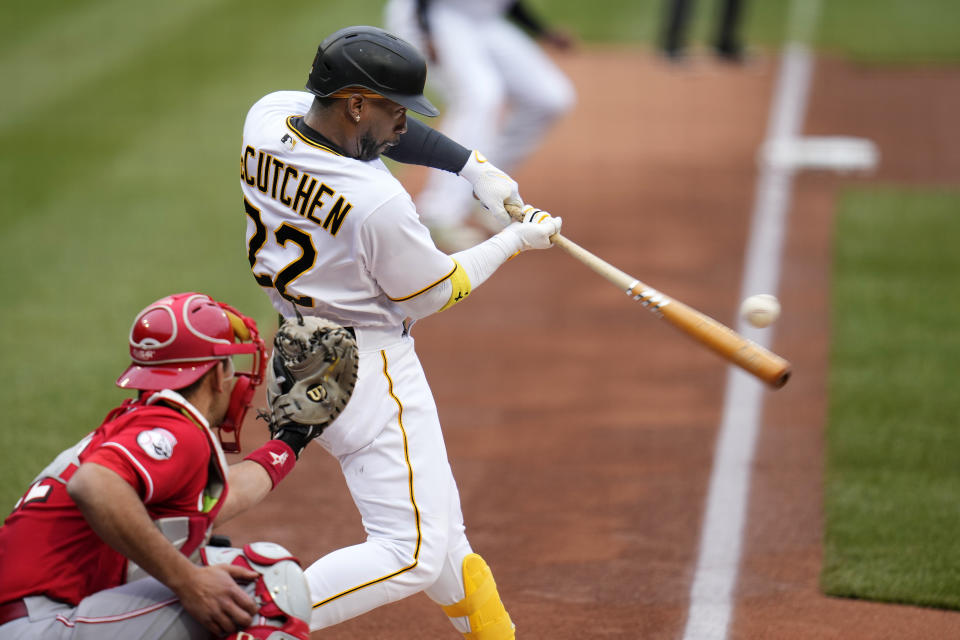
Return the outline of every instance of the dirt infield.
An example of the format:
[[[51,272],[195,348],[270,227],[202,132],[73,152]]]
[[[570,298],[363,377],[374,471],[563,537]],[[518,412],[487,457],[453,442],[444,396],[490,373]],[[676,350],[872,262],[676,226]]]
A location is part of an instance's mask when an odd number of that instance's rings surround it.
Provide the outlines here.
[[[414,336],[439,408],[471,542],[489,562],[521,638],[680,639],[685,622],[727,370],[723,362],[659,320],[558,250],[524,255],[507,264],[466,303],[416,324]],[[821,484],[828,334],[829,246],[834,200],[842,185],[869,180],[953,183],[960,174],[960,142],[952,120],[960,110],[958,73],[864,70],[834,60],[817,64],[807,133],[869,136],[881,146],[882,166],[874,177],[803,173],[795,184],[780,295],[784,310],[772,347],[794,362],[795,374],[785,389],[766,394],[731,639],[944,638],[960,631],[960,614],[826,598],[817,589],[822,533]],[[525,199],[564,217],[564,234],[628,272],[725,323],[734,324],[756,175],[756,152],[764,134],[777,60],[760,58],[741,68],[698,59],[683,67],[671,66],[645,53],[599,48],[562,61],[578,88],[579,104],[532,161],[516,173]],[[362,541],[362,528],[335,461],[318,449],[309,448],[293,474],[262,507],[223,528],[237,543],[266,538],[286,545],[307,562],[334,549]],[[456,638],[439,608],[420,594],[313,635],[323,639]],[[251,447],[260,428],[250,425],[244,433]],[[402,175],[412,188],[421,177],[413,170]]]

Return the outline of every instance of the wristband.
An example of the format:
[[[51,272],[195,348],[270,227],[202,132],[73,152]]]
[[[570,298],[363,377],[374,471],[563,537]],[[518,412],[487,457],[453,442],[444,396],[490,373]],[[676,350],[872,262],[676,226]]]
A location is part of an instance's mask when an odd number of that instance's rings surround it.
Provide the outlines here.
[[[284,442],[273,439],[243,458],[260,464],[267,472],[272,482],[272,488],[276,487],[280,482],[295,466],[296,458],[292,448]]]

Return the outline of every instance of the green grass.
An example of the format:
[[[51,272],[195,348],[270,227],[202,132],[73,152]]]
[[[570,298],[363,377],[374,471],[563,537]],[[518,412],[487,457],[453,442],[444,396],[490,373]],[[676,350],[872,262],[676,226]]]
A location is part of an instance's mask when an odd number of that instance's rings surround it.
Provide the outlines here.
[[[955,245],[960,233],[960,192],[930,192],[885,189],[847,192],[840,205],[837,227],[833,292],[833,340],[831,360],[827,474],[825,508],[827,523],[822,588],[831,595],[960,609],[960,548],[955,537],[960,529],[960,465],[956,462],[960,444],[960,395],[956,389],[956,373],[960,355],[960,295],[960,256]]]
[[[820,0],[821,9],[815,46],[836,55],[870,63],[947,63],[960,61],[960,3],[953,0]],[[570,30],[587,42],[639,43],[649,47],[656,42],[661,31],[667,0],[602,0],[595,2],[580,0],[532,0],[531,4],[544,19]],[[745,44],[754,49],[777,49],[787,36],[790,0],[744,0],[741,30]],[[693,7],[690,35],[695,46],[708,42],[715,28],[715,16],[720,0],[690,0]]]
[[[817,39],[818,49],[863,62],[907,64],[932,63],[956,63],[960,58],[960,3],[953,0],[823,0],[823,12]]]
[[[112,385],[128,361],[125,339],[135,313],[151,301],[173,291],[200,290],[238,306],[268,329],[276,317],[249,273],[244,247],[244,219],[237,179],[241,127],[247,108],[271,89],[302,87],[318,41],[330,31],[355,22],[378,22],[381,2],[326,3],[289,1],[282,12],[272,3],[217,0],[182,0],[153,4],[112,1],[45,2],[37,13],[21,2],[3,10],[0,31],[0,68],[6,91],[0,105],[0,190],[5,195],[0,220],[0,297],[0,347],[6,372],[0,394],[6,424],[0,431],[0,511],[5,513],[47,460],[97,425],[109,407],[126,395]]]

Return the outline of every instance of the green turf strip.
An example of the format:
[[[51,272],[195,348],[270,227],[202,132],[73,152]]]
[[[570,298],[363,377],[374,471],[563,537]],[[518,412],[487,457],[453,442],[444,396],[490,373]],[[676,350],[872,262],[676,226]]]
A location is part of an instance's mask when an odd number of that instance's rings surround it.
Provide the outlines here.
[[[818,0],[820,8],[814,45],[819,51],[862,62],[887,64],[950,63],[960,60],[960,2],[953,0]],[[541,17],[574,33],[582,40],[595,43],[642,43],[650,47],[661,37],[666,9],[671,0],[603,0],[599,2],[587,2],[583,0],[526,0]],[[748,50],[760,55],[775,52],[787,36],[791,3],[811,3],[817,0],[743,0],[740,33]],[[692,52],[702,48],[714,38],[717,27],[717,15],[721,0],[691,0],[689,37]]]
[[[956,375],[960,362],[960,253],[955,246],[960,235],[960,192],[927,192],[888,189],[848,191],[842,199],[838,213],[835,254],[827,468],[825,495],[826,529],[822,589],[829,595],[960,609],[960,462],[960,398]]]

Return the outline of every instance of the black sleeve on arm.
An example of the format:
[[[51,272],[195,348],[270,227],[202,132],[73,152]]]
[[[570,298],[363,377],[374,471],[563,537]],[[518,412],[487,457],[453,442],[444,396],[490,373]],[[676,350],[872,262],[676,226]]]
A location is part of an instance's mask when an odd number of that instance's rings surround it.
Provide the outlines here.
[[[397,162],[426,166],[443,170],[453,173],[459,173],[469,158],[471,151],[415,118],[407,117],[407,132],[401,136],[398,145],[387,150],[384,155]]]
[[[533,15],[520,0],[515,0],[508,10],[507,15],[517,23],[535,36],[541,36],[546,30],[544,24]]]
[[[427,15],[427,11],[430,0],[416,0],[416,17],[418,26],[425,37],[429,38],[431,34],[431,31]]]

